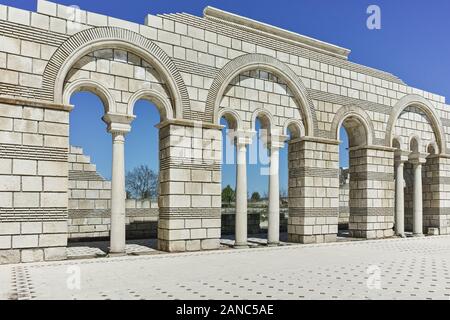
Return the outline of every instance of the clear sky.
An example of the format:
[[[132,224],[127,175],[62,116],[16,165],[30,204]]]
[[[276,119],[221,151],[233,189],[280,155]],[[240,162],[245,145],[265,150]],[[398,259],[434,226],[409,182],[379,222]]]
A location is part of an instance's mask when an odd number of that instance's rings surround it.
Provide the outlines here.
[[[137,22],[142,23],[146,14],[185,12],[201,16],[204,8],[209,5],[347,48],[352,50],[350,57],[351,61],[393,73],[411,86],[450,97],[450,1],[446,0],[421,1],[417,0],[277,0],[184,0],[129,0],[125,1],[59,0],[55,2],[67,5],[77,5],[83,9]],[[110,178],[111,139],[100,119],[102,115],[102,106],[97,98],[85,93],[80,93],[73,96],[72,102],[76,107],[71,116],[71,144],[82,146],[96,163],[101,174]],[[147,164],[156,169],[158,160],[157,147],[157,130],[153,127],[160,119],[154,107],[145,102],[139,102],[136,111],[137,119],[134,123],[133,132],[127,137],[126,152],[126,164],[128,169],[142,163]],[[249,192],[258,191],[263,194],[267,189],[267,177],[260,175],[259,166],[255,165],[248,168],[249,178]],[[366,10],[373,3],[381,8],[381,30],[369,30],[366,26],[367,15]],[[0,0],[0,3],[31,10],[36,10],[36,2],[32,0]],[[281,175],[281,188],[287,188],[287,167],[286,150],[282,150],[280,159]],[[234,166],[224,166],[223,183],[234,185]],[[346,145],[341,145],[341,166],[347,166]]]

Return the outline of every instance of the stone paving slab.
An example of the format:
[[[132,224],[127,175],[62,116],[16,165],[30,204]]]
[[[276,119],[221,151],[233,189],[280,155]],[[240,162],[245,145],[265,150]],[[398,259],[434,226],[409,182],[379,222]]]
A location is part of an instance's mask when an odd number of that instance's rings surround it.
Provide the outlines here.
[[[264,248],[241,250],[227,250],[192,253],[152,255],[42,263],[0,266],[0,298],[39,299],[221,299],[229,300],[236,299],[443,299],[448,300],[450,296],[450,236],[351,242],[313,245],[295,245],[273,248]],[[80,275],[80,290],[75,286],[74,275]],[[379,270],[379,289],[373,280]]]

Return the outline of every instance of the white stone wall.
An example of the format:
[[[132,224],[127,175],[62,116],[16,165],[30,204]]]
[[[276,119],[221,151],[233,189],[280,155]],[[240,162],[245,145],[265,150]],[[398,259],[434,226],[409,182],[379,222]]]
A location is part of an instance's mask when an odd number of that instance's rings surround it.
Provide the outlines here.
[[[450,115],[444,97],[410,87],[394,75],[348,61],[348,50],[207,7],[203,18],[185,14],[149,15],[142,25],[44,1],[38,0],[37,13],[0,5],[0,156],[2,181],[0,187],[0,247],[7,262],[52,259],[60,255],[67,239],[67,208],[109,206],[100,195],[101,189],[107,188],[107,182],[72,185],[70,206],[68,202],[68,118],[70,94],[78,90],[90,90],[100,96],[110,119],[122,119],[108,128],[123,129],[132,121],[134,98],[146,98],[158,105],[163,123],[160,128],[162,189],[160,208],[164,213],[159,226],[161,248],[171,251],[217,248],[220,235],[221,140],[218,113],[226,108],[235,111],[241,119],[243,129],[250,128],[254,116],[264,114],[279,134],[289,121],[298,121],[300,131],[290,153],[294,158],[289,160],[290,173],[291,207],[297,214],[289,218],[291,240],[310,242],[331,241],[336,237],[339,206],[337,136],[340,123],[349,117],[359,117],[369,150],[391,147],[391,138],[398,136],[405,151],[413,134],[420,136],[421,150],[427,153],[430,142],[437,145],[439,171],[434,171],[432,198],[440,201],[438,217],[442,232],[448,232],[447,152],[450,147]],[[386,150],[357,166],[364,175],[387,174],[390,179],[365,179],[373,186],[353,188],[354,192],[366,194],[364,205],[355,207],[393,208],[392,180],[393,151]],[[392,209],[380,218],[363,218],[359,223],[376,236],[388,235],[392,224]],[[31,222],[41,224],[30,235],[20,224]],[[197,136],[190,130],[199,125],[201,133]],[[80,165],[90,166],[80,154]],[[54,223],[56,228],[44,227],[44,223]],[[143,96],[135,96],[145,88]]]
[[[38,108],[26,104],[25,100],[22,105],[17,101],[12,105],[5,98],[0,105],[0,238],[0,263],[6,262],[25,262],[58,259],[65,257],[65,248],[67,241],[67,195],[68,185],[67,156],[65,147],[68,142],[68,112],[64,111]]]

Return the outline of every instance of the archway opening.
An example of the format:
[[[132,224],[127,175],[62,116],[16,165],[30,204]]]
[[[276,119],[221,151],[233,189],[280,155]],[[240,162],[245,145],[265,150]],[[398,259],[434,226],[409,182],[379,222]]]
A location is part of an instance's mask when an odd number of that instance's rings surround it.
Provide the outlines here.
[[[259,230],[262,238],[266,237],[268,230],[269,223],[268,216],[269,194],[270,155],[268,144],[270,140],[271,128],[271,122],[269,117],[265,113],[261,113],[254,119],[254,127],[255,135],[250,146],[249,157],[249,163],[248,176],[253,178],[249,181],[248,196],[248,208],[249,234],[255,235]]]
[[[350,115],[343,120],[338,130],[339,138],[341,142],[339,149],[339,185],[340,183],[339,193],[338,236],[349,237],[353,236],[352,230],[358,230],[357,223],[358,219],[357,216],[361,208],[364,208],[367,204],[362,197],[363,192],[360,190],[365,186],[361,183],[358,183],[360,173],[366,171],[361,162],[361,156],[358,148],[367,145],[369,139],[367,129],[363,123],[363,120],[358,117]]]
[[[221,231],[222,237],[228,239],[224,241],[230,241],[230,246],[232,240],[235,236],[236,212],[236,184],[237,176],[236,142],[237,136],[236,136],[238,125],[237,120],[233,114],[225,113],[220,119],[220,124],[224,127],[222,130],[222,197],[221,222]]]
[[[70,103],[75,106],[70,115],[69,141],[70,145],[69,156],[69,207],[68,218],[69,232],[68,237],[70,242],[69,246],[76,241],[94,239],[107,239],[109,235],[109,227],[102,222],[107,221],[110,208],[111,180],[111,157],[112,151],[111,138],[102,119],[106,107],[101,98],[90,91],[78,91],[70,96]]]
[[[163,117],[157,105],[153,103],[150,98],[145,97],[136,101],[133,107],[133,113],[136,118],[132,121],[131,130],[126,137],[125,161],[126,167],[126,223],[126,236],[127,240],[150,240],[149,246],[156,247],[156,243],[158,226],[158,200],[160,192],[160,183],[159,130],[156,126],[160,123]]]

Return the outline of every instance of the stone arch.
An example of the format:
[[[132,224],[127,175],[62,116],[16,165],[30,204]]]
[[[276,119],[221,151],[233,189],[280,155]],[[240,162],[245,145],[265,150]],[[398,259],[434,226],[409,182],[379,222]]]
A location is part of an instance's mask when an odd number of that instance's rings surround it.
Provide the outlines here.
[[[221,108],[218,115],[217,123],[220,123],[220,120],[223,116],[227,121],[230,129],[237,130],[242,130],[243,126],[241,118],[238,113],[234,110],[227,108]]]
[[[78,79],[67,86],[64,91],[62,101],[64,104],[69,105],[71,96],[75,93],[81,91],[88,91],[98,96],[102,102],[104,107],[105,114],[109,113],[111,110],[115,110],[115,100],[110,93],[108,89],[98,82],[90,79]]]
[[[134,107],[137,101],[141,99],[147,100],[155,104],[159,111],[162,120],[169,120],[174,118],[172,106],[170,100],[162,93],[157,90],[153,89],[141,89],[135,93],[131,96],[128,103],[127,112],[129,116],[134,116]]]
[[[397,136],[397,135],[393,137],[392,142],[392,147],[396,149],[401,150],[402,148],[402,140],[401,136]]]
[[[421,152],[420,151],[420,147],[422,144],[420,137],[417,135],[413,135],[409,138],[408,145],[408,151],[415,153]]]
[[[430,155],[434,155],[439,154],[439,149],[436,143],[434,142],[430,142],[426,147],[426,153],[428,153]]]
[[[274,127],[275,129],[273,115],[268,112],[267,110],[261,109],[257,109],[253,112],[251,122],[251,129],[252,131],[256,131],[256,122],[257,118],[260,118],[261,124],[263,125],[264,129],[267,129],[269,134],[275,133],[274,132]]]
[[[231,61],[221,69],[219,73],[213,82],[207,98],[205,113],[211,115],[211,120],[217,119],[217,116],[221,99],[228,85],[232,80],[236,76],[243,72],[258,68],[272,73],[283,79],[293,93],[299,106],[306,128],[306,134],[313,137],[318,130],[317,120],[313,103],[307,92],[306,88],[297,74],[285,64],[275,58],[261,54],[248,54],[239,57]]]
[[[190,117],[190,102],[188,93],[182,77],[175,64],[171,59],[162,49],[149,39],[139,34],[129,30],[115,27],[100,27],[84,30],[74,35],[61,45],[55,52],[49,61],[43,75],[43,89],[53,92],[53,99],[55,103],[62,103],[63,89],[67,74],[75,63],[82,57],[87,54],[94,51],[106,48],[122,49],[133,53],[141,57],[150,63],[163,77],[172,95],[173,102],[175,107],[175,117]]]
[[[297,139],[305,135],[305,129],[302,122],[299,120],[293,119],[291,119],[286,121],[283,127],[283,135],[288,136],[288,131],[290,130],[292,135],[291,139]]]
[[[341,107],[334,117],[333,121],[331,125],[331,138],[339,141],[339,130],[342,124],[348,119],[353,118],[357,121],[363,126],[365,135],[364,139],[367,145],[372,145],[374,140],[374,128],[372,123],[368,115],[364,110],[357,106],[351,105],[347,106]]]
[[[395,125],[403,110],[408,107],[413,106],[418,108],[426,114],[430,122],[434,132],[437,142],[439,152],[445,152],[446,148],[446,141],[441,122],[439,117],[434,109],[434,107],[428,100],[418,95],[412,94],[404,97],[398,101],[391,112],[387,126],[385,142],[386,146],[390,147],[391,145]]]

